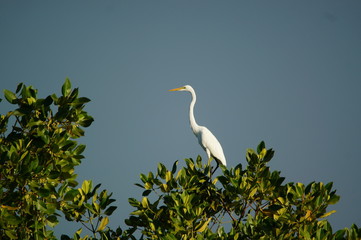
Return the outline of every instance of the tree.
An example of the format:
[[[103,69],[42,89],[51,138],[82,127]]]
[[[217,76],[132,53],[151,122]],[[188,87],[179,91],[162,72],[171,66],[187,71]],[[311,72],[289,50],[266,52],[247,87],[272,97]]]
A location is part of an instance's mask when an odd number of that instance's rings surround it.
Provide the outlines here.
[[[334,232],[326,218],[336,211],[328,209],[329,205],[335,204],[340,198],[332,188],[332,183],[313,182],[307,185],[300,183],[284,183],[285,179],[279,171],[271,171],[267,165],[274,155],[274,150],[266,148],[264,141],[259,144],[256,150],[248,149],[246,155],[247,164],[245,168],[240,164],[233,168],[220,167],[223,173],[219,176],[211,176],[211,160],[204,164],[201,158],[185,160],[186,166],[178,170],[178,160],[169,170],[160,162],[155,173],[140,174],[141,183],[135,184],[144,190],[141,199],[130,198],[129,202],[135,209],[125,221],[129,228],[123,231],[120,227],[114,230],[108,227],[109,217],[117,208],[111,205],[115,200],[107,190],[100,190],[100,184],[93,186],[92,180],[87,180],[80,184],[76,181],[75,167],[80,164],[85,146],[77,143],[76,139],[84,135],[84,128],[91,125],[93,118],[84,111],[84,105],[91,100],[84,97],[78,97],[78,88],[72,89],[70,81],[66,79],[59,98],[54,94],[38,99],[36,89],[19,84],[15,92],[4,90],[6,100],[17,107],[0,118],[0,239],[56,239],[52,229],[63,219],[80,223],[83,226],[70,237],[64,234],[61,239],[161,239],[361,239],[361,230],[355,225]],[[91,234],[84,234],[82,230],[86,230]]]
[[[337,202],[339,197],[332,188],[332,183],[312,182],[306,186],[301,183],[283,183],[285,178],[281,176],[279,171],[271,171],[267,164],[273,158],[274,150],[265,148],[265,143],[261,142],[258,146],[256,151],[252,149],[247,150],[246,158],[248,165],[244,170],[241,163],[234,168],[227,169],[221,165],[223,175],[212,179],[210,163],[204,164],[199,156],[195,162],[191,159],[186,159],[186,166],[177,172],[177,161],[173,165],[172,170],[168,170],[162,163],[158,165],[157,173],[141,174],[140,178],[143,183],[136,185],[144,189],[143,197],[140,201],[130,197],[129,202],[136,210],[132,212],[130,218],[125,221],[134,231],[140,231],[143,237],[147,239],[360,239],[361,231],[356,225],[352,225],[350,229],[344,229],[334,232],[326,218],[336,210],[327,211],[328,206]]]
[[[0,118],[0,239],[55,239],[54,232],[48,228],[58,225],[59,218],[64,215],[67,220],[80,222],[92,232],[93,237],[116,235],[116,232],[106,228],[108,217],[115,210],[116,206],[108,206],[114,201],[105,189],[97,194],[100,184],[93,187],[91,181],[84,181],[80,188],[76,188],[78,184],[76,180],[75,167],[80,164],[85,146],[78,143],[74,140],[84,135],[83,127],[89,127],[94,119],[84,111],[84,105],[91,100],[84,97],[78,97],[78,88],[71,89],[71,82],[67,78],[62,88],[62,94],[59,98],[54,94],[43,99],[37,97],[37,90],[22,84],[18,85],[15,93],[4,89],[5,100],[18,107]],[[73,237],[80,238],[81,228]],[[70,239],[64,235],[61,239]]]

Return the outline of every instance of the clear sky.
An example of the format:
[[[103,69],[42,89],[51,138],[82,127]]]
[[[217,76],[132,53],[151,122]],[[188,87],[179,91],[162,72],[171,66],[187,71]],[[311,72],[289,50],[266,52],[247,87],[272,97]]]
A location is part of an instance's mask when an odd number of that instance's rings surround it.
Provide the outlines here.
[[[141,192],[133,183],[140,182],[138,174],[156,170],[158,161],[171,168],[174,160],[206,155],[197,142],[189,126],[188,113],[190,94],[183,92],[168,92],[169,89],[189,84],[196,90],[198,99],[195,111],[197,122],[208,127],[222,144],[229,168],[241,163],[245,165],[246,148],[255,148],[262,139],[277,152],[270,164],[272,170],[280,170],[287,181],[309,183],[313,181],[332,182],[342,200],[328,210],[338,210],[330,219],[334,229],[350,227],[352,223],[361,224],[361,173],[361,140],[361,1],[352,0],[346,1],[215,1],[211,0],[183,1],[18,1],[2,0],[0,4],[0,88],[14,90],[18,82],[37,87],[41,98],[55,92],[59,94],[65,77],[70,77],[74,87],[80,87],[80,95],[93,99],[86,109],[96,120],[79,142],[87,145],[86,158],[78,168],[79,180],[90,179],[112,192],[118,208],[111,220],[111,226],[125,226],[123,221],[132,210],[127,201],[129,197],[141,198]],[[81,225],[60,224],[56,231],[70,234]],[[9,110],[9,106],[4,100],[0,105],[1,114]]]

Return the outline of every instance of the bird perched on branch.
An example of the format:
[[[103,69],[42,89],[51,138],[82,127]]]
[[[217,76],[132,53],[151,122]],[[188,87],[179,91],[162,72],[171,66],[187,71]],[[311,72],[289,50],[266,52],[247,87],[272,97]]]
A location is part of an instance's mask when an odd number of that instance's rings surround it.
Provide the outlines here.
[[[219,142],[215,136],[214,136],[210,130],[203,126],[199,126],[196,121],[194,115],[194,108],[196,101],[196,94],[193,88],[189,85],[185,85],[185,86],[169,90],[170,91],[186,91],[191,93],[192,99],[189,109],[189,115],[191,128],[193,132],[197,138],[200,145],[206,152],[209,159],[212,157],[216,160],[217,166],[212,173],[213,174],[219,166],[219,164],[226,166],[226,161],[221,144]]]

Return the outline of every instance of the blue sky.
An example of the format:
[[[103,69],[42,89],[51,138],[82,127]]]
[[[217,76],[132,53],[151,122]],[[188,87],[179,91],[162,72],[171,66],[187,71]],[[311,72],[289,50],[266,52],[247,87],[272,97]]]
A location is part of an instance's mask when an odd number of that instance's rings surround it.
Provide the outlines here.
[[[126,203],[129,197],[140,197],[140,190],[132,184],[139,182],[139,174],[155,170],[159,161],[170,167],[175,160],[206,155],[198,144],[189,126],[188,107],[191,99],[188,93],[166,91],[189,83],[193,86],[198,96],[195,111],[197,122],[208,127],[222,144],[229,168],[245,162],[246,148],[255,148],[262,139],[277,152],[270,164],[272,170],[280,170],[287,181],[308,183],[312,181],[334,182],[334,187],[341,196],[340,203],[329,208],[338,211],[329,219],[336,230],[355,223],[361,225],[360,153],[361,115],[361,1],[342,1],[116,1],[0,1],[0,58],[1,88],[14,90],[19,82],[35,86],[39,91],[39,96],[44,97],[54,92],[60,94],[60,88],[66,77],[70,78],[74,87],[79,87],[81,95],[93,99],[86,109],[96,120],[79,142],[87,144],[86,158],[78,169],[79,180],[90,179],[112,192],[118,208],[111,220],[111,226],[125,226],[123,221],[133,209]],[[81,225],[60,224],[56,232],[70,234]],[[10,109],[4,100],[0,105],[2,115]]]

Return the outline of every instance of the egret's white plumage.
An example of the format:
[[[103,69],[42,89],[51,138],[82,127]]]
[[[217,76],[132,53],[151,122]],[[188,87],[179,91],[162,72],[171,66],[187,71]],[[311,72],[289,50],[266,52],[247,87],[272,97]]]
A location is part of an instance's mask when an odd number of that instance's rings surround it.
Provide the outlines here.
[[[170,91],[185,91],[190,92],[192,96],[192,100],[190,104],[189,113],[190,122],[191,128],[193,132],[197,138],[200,145],[206,151],[208,158],[213,157],[217,162],[217,168],[219,163],[226,166],[226,160],[223,151],[222,147],[217,139],[210,130],[203,126],[199,126],[196,122],[194,115],[194,108],[196,101],[196,95],[194,89],[190,85],[186,85],[182,87],[169,90]]]

